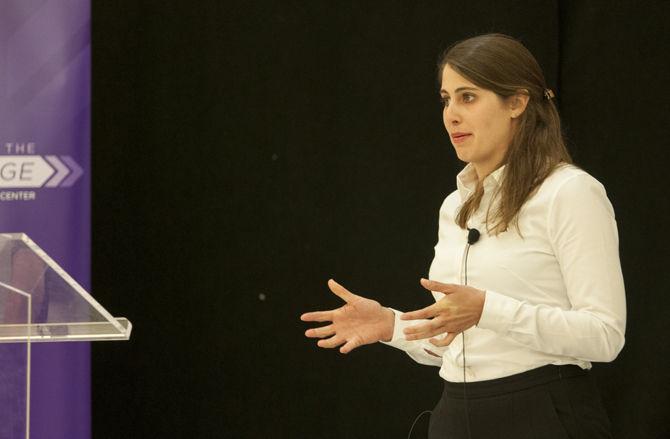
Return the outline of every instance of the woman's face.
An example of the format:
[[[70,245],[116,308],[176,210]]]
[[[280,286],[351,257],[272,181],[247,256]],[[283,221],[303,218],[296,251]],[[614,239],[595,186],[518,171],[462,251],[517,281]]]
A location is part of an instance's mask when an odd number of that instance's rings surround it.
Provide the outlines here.
[[[513,108],[492,91],[484,89],[475,85],[453,70],[450,66],[446,65],[443,70],[440,94],[444,103],[443,114],[443,121],[459,159],[465,162],[472,163],[476,170],[480,181],[495,170],[501,163],[511,141],[518,111]]]

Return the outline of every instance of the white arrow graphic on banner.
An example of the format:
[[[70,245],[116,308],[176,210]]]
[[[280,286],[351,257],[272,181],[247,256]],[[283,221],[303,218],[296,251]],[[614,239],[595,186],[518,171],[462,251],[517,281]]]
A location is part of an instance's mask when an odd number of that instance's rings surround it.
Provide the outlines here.
[[[49,155],[44,157],[36,155],[0,155],[0,188],[34,188],[47,187],[52,188],[59,187],[70,187],[83,175],[84,171],[70,156],[59,156]]]

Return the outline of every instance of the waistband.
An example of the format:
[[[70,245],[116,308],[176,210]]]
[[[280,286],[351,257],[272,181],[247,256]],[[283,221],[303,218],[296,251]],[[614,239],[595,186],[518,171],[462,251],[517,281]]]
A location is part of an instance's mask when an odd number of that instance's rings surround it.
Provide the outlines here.
[[[444,388],[444,396],[463,399],[465,390],[468,399],[477,398],[490,397],[523,390],[561,379],[588,375],[589,371],[581,368],[575,365],[547,365],[541,367],[517,374],[496,379],[467,383],[445,381]]]

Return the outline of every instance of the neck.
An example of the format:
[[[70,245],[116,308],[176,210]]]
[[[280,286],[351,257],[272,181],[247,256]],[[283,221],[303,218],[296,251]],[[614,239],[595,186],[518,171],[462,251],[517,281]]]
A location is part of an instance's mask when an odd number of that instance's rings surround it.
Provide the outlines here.
[[[474,164],[473,162],[473,166],[477,175],[479,183],[482,183],[485,179],[487,177],[496,170],[502,166],[502,163],[497,165],[491,165],[485,166],[487,165]]]

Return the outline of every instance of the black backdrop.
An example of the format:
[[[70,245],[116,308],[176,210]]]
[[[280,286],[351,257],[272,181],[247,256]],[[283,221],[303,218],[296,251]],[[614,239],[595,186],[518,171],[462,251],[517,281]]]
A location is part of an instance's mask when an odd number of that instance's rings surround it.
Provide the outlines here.
[[[416,365],[402,352],[377,344],[346,355],[318,349],[303,336],[302,312],[339,305],[324,283],[331,276],[355,291],[401,309],[415,309],[431,300],[417,282],[427,272],[437,234],[437,211],[462,164],[456,160],[442,125],[434,71],[439,52],[453,41],[485,32],[504,32],[521,39],[536,56],[557,96],[569,145],[577,163],[604,183],[617,213],[629,315],[626,346],[615,363],[593,366],[618,438],[670,438],[667,419],[670,395],[667,252],[669,113],[667,35],[670,1],[601,1],[261,2],[93,1],[93,293],[113,314],[127,316],[136,324],[131,342],[93,345],[93,437],[404,438],[416,414],[433,406],[442,389],[436,368]],[[425,434],[425,418],[416,435]]]

